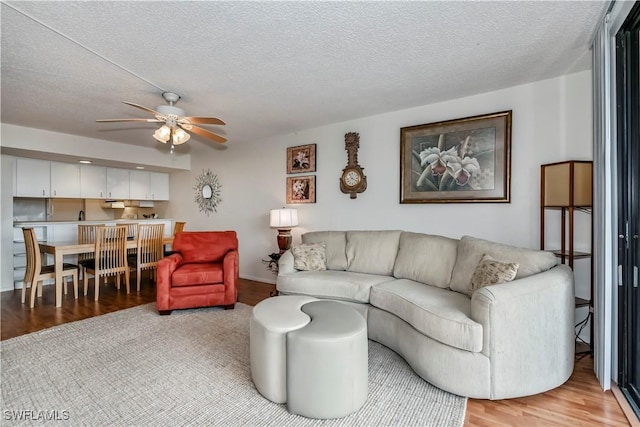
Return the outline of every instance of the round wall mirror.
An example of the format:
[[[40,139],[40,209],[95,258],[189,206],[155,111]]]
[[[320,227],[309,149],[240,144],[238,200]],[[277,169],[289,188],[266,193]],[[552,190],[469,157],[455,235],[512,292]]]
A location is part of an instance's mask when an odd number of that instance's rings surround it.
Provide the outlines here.
[[[202,187],[202,197],[205,199],[210,199],[212,196],[212,189],[210,185],[206,184]]]
[[[198,204],[200,211],[204,212],[208,215],[213,212],[216,212],[217,205],[222,201],[221,196],[221,188],[222,186],[218,180],[217,176],[208,170],[203,170],[201,174],[196,179],[196,185],[194,186],[195,192],[195,202]]]

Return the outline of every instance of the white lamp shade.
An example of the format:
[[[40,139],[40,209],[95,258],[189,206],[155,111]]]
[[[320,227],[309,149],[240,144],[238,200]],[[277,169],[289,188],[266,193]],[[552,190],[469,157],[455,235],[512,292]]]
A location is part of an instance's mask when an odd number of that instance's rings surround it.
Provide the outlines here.
[[[190,135],[182,129],[180,128],[176,128],[173,134],[173,143],[174,145],[178,145],[182,144],[186,142],[190,139]]]
[[[153,137],[158,141],[162,143],[168,143],[172,136],[172,145],[178,145],[183,144],[189,140],[191,136],[181,128],[175,128],[172,132],[170,127],[165,124],[158,129],[154,132]]]
[[[289,228],[294,227],[298,225],[298,213],[296,209],[281,208],[283,209],[275,209],[270,211],[270,227],[277,228]]]
[[[168,126],[164,125],[158,129],[154,132],[153,137],[158,141],[164,143],[168,142],[170,137],[170,129]]]

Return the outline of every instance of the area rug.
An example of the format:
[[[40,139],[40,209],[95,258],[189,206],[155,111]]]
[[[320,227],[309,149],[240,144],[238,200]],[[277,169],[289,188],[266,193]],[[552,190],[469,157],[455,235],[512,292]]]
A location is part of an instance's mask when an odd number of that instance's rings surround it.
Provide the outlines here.
[[[32,425],[151,426],[174,425],[264,426],[463,426],[467,399],[440,390],[418,377],[396,352],[369,340],[369,393],[367,402],[359,411],[344,418],[331,420],[314,420],[288,413],[285,405],[272,403],[259,394],[251,381],[249,358],[249,321],[252,307],[242,304],[228,311],[215,308],[174,311],[171,316],[158,316],[153,303],[55,327],[0,342],[2,401],[2,425]]]

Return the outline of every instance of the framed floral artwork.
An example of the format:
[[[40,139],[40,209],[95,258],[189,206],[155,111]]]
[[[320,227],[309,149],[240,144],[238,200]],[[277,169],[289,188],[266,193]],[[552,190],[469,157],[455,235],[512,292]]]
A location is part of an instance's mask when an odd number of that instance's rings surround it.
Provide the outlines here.
[[[286,204],[311,203],[316,203],[315,175],[287,177],[286,187]]]
[[[307,173],[316,171],[316,144],[309,144],[307,145],[303,145],[287,148],[287,174]]]
[[[452,203],[475,202],[510,202],[511,136],[512,110],[495,113],[401,128],[400,140],[400,203]]]

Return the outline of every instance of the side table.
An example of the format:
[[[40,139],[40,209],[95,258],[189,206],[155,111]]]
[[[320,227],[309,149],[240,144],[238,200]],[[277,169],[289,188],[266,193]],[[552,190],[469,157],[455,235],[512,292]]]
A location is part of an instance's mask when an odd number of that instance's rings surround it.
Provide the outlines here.
[[[278,273],[278,261],[281,255],[280,253],[270,253],[266,259],[262,259],[262,262],[267,264],[267,269],[272,272],[276,274]]]

